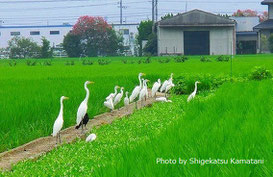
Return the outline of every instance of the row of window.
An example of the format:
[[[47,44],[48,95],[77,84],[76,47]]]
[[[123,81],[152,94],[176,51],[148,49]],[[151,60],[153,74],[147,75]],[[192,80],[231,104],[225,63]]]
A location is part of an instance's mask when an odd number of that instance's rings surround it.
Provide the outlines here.
[[[40,31],[30,31],[30,35],[40,35]],[[60,33],[60,31],[50,31],[50,35],[59,35]],[[17,32],[10,32],[11,37],[12,36],[16,36],[20,35],[20,32],[16,31]]]

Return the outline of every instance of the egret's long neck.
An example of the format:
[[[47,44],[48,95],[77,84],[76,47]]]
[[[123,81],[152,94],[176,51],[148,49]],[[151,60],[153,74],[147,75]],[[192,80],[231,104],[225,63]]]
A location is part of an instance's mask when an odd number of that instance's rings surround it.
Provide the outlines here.
[[[59,117],[63,117],[63,99],[60,100],[60,106],[61,104],[60,108]]]
[[[128,92],[126,92],[126,97],[128,97]]]
[[[121,89],[121,93],[123,96],[123,89]]]
[[[138,86],[142,87],[141,75],[140,74],[138,78],[139,78],[140,85]]]
[[[118,94],[117,93],[117,88],[115,86],[115,90],[114,95]]]
[[[195,87],[194,92],[197,92],[197,83],[195,83]]]
[[[89,94],[89,88],[88,90],[87,85],[86,83],[84,87],[86,91],[86,96],[84,100],[87,104],[89,97],[90,92]]]

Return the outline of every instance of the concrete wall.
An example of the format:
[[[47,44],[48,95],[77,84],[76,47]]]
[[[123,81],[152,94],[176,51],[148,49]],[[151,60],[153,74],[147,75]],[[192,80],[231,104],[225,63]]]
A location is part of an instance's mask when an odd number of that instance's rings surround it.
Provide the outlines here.
[[[158,55],[171,54],[184,54],[184,31],[209,31],[210,33],[210,54],[213,55],[228,55],[235,54],[234,49],[235,51],[234,29],[234,27],[210,27],[204,28],[206,27],[184,28],[172,28],[174,27],[162,28],[158,27]]]
[[[273,19],[273,5],[269,5],[268,7],[269,19]]]

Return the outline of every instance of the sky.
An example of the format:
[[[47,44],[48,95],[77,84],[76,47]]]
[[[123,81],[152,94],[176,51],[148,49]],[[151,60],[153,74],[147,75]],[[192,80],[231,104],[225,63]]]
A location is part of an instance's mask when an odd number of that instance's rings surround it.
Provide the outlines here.
[[[120,15],[119,0],[0,0],[0,22],[3,26],[16,25],[18,26],[23,25],[53,25],[67,23],[74,24],[80,16],[86,15],[93,16],[102,16],[110,23],[118,24],[120,20]],[[158,0],[158,11],[159,17],[169,13],[180,13],[194,9],[198,9],[219,14],[231,14],[239,9],[249,9],[256,10],[259,14],[267,10],[267,6],[261,5],[261,0]],[[142,20],[151,19],[152,15],[152,0],[122,0],[123,6],[123,23],[138,23]]]

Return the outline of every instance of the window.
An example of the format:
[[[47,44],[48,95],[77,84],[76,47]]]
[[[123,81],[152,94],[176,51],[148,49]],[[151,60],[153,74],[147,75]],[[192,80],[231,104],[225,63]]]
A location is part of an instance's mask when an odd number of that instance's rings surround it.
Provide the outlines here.
[[[129,35],[129,29],[124,29],[123,32],[124,35]]]
[[[1,37],[1,33],[0,31],[0,35]]]
[[[40,35],[40,31],[30,31],[30,35]]]
[[[20,32],[10,32],[11,37],[12,36],[16,36],[20,35]]]
[[[60,33],[60,31],[50,31],[50,35],[59,35]]]
[[[129,35],[129,29],[121,29],[119,30],[121,34],[125,35]]]

